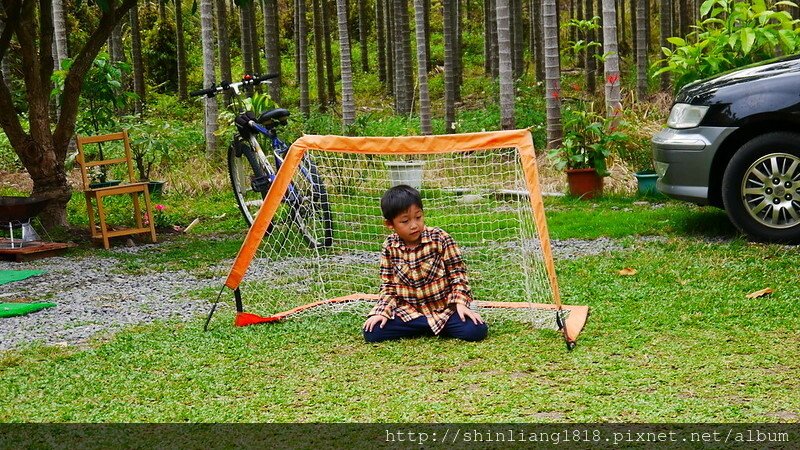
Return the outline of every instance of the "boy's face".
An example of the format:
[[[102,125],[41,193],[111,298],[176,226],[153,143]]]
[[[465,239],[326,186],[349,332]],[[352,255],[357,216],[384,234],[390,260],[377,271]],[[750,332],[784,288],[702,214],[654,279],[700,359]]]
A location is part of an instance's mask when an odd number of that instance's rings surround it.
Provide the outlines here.
[[[421,232],[425,229],[424,220],[424,214],[422,209],[416,205],[413,205],[390,221],[386,219],[385,223],[387,227],[396,232],[406,245],[411,246],[418,245],[421,240]]]

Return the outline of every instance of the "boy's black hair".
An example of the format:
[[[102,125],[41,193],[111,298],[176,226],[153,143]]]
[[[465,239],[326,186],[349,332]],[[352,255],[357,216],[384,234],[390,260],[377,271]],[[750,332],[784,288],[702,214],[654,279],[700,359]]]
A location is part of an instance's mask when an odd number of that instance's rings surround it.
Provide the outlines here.
[[[381,199],[381,208],[383,216],[386,220],[391,221],[414,204],[423,210],[422,200],[419,191],[407,185],[398,185],[387,190],[383,195]]]

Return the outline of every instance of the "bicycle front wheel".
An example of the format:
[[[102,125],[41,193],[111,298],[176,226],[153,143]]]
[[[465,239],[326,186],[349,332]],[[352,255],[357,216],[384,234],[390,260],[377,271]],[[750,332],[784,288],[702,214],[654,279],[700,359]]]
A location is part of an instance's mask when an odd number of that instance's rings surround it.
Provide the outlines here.
[[[262,205],[275,174],[271,167],[265,167],[256,155],[245,142],[239,141],[231,144],[228,150],[228,166],[231,183],[236,201],[248,227],[252,225]],[[267,232],[271,231],[271,225]]]
[[[288,201],[292,216],[300,231],[310,248],[331,247],[333,240],[333,227],[330,206],[327,192],[315,165],[309,158],[305,157],[302,163],[302,168],[295,178],[288,193]]]

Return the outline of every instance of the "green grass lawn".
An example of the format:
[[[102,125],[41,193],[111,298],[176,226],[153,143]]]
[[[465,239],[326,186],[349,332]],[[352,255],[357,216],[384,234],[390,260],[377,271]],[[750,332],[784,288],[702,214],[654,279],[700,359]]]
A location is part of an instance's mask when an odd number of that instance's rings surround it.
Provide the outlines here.
[[[133,328],[84,348],[36,347],[0,353],[0,421],[139,422],[302,421],[386,422],[523,422],[606,421],[693,422],[799,421],[800,309],[796,248],[748,243],[738,238],[722,212],[669,202],[658,208],[619,197],[590,202],[561,199],[547,199],[551,232],[556,239],[611,237],[623,244],[623,251],[556,262],[564,303],[590,305],[592,312],[575,350],[567,353],[562,339],[553,331],[535,330],[510,322],[492,324],[488,340],[476,344],[429,338],[365,345],[358,330],[363,318],[346,315],[239,329],[232,327],[229,309],[214,318],[211,332],[202,332],[202,317],[188,323],[161,323]],[[200,271],[235,253],[235,237],[215,242],[210,250],[179,238],[163,245],[156,260],[167,266],[188,257]],[[770,296],[748,300],[746,294],[769,286],[776,291]],[[134,256],[127,255],[132,271],[144,270]],[[620,276],[618,270],[628,267],[638,270],[635,276]],[[640,240],[636,235],[661,235],[662,239]]]

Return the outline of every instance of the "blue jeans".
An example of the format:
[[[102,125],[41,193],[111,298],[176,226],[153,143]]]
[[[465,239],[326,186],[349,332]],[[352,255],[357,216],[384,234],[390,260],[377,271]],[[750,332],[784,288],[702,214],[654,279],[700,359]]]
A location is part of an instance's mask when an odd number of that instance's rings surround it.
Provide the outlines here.
[[[404,323],[402,319],[396,317],[387,321],[382,329],[376,325],[371,332],[367,331],[363,331],[364,338],[368,342],[379,342],[387,340],[425,336],[434,336],[433,332],[427,322],[427,318],[423,316]],[[447,337],[452,337],[467,341],[479,341],[484,339],[488,333],[488,327],[485,323],[476,325],[470,318],[462,322],[458,314],[454,313],[447,321],[443,330],[441,331],[440,336]]]

